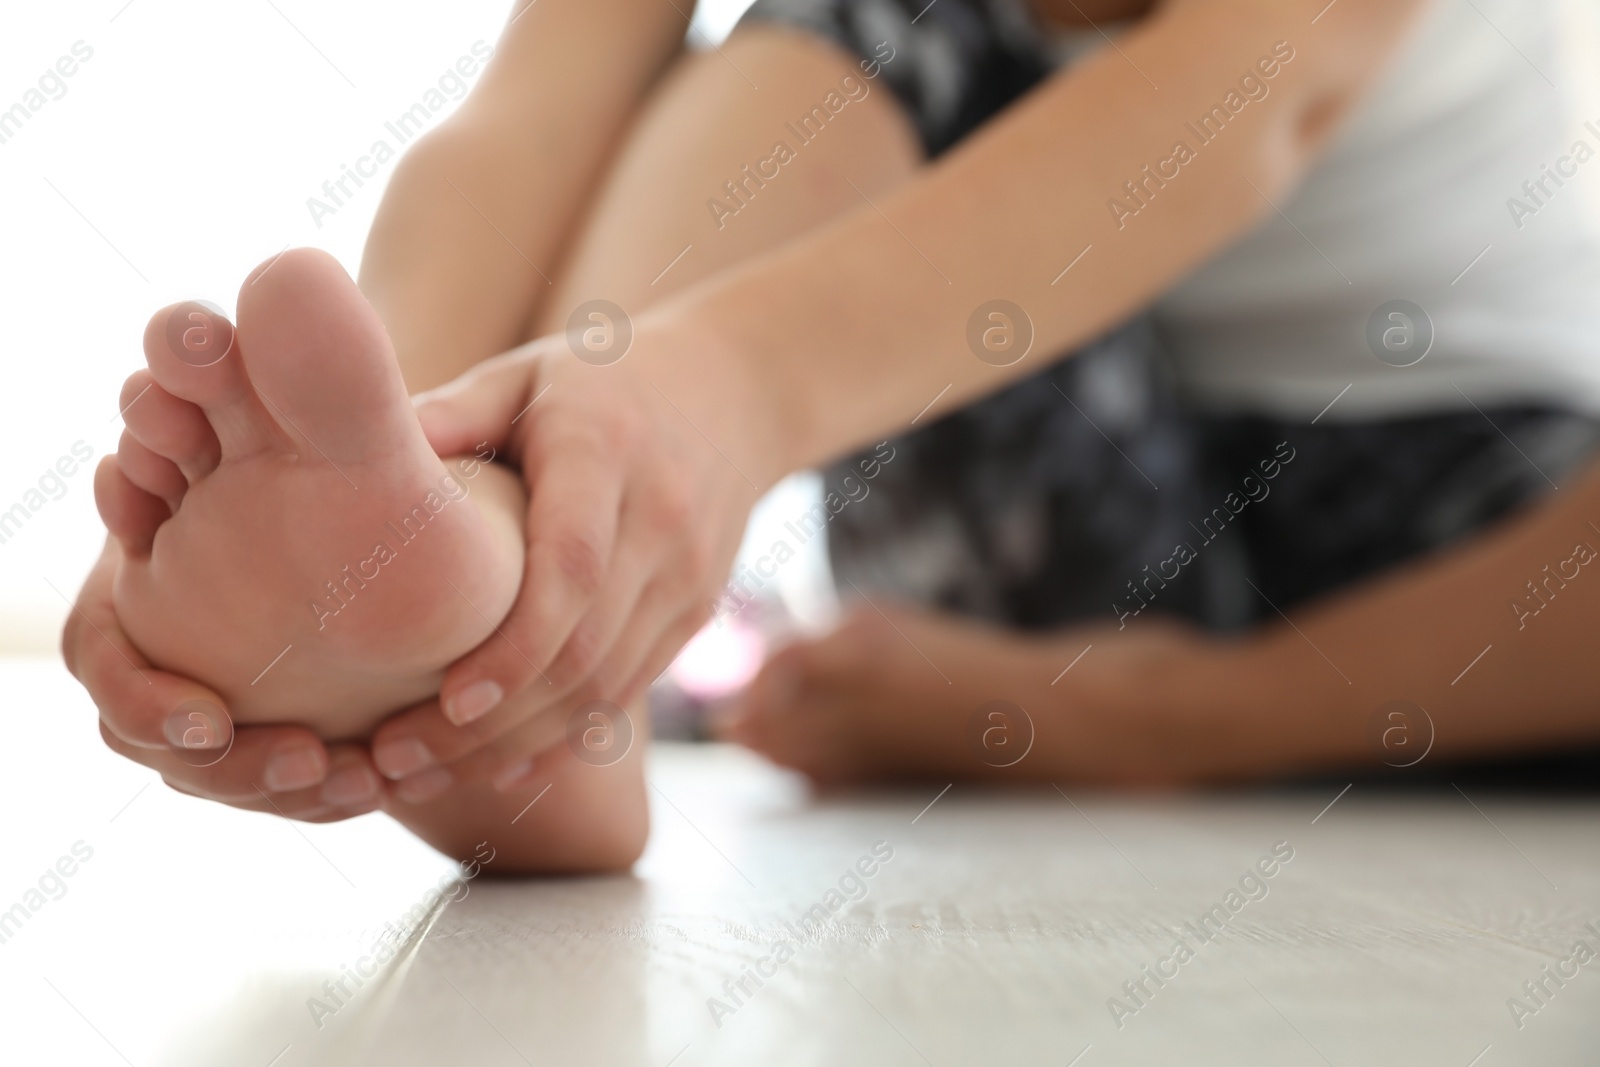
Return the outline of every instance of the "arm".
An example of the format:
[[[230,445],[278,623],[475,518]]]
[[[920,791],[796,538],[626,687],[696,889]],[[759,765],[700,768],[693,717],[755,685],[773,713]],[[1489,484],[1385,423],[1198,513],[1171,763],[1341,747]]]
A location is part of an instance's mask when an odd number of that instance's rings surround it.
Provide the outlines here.
[[[1204,777],[1238,777],[1373,764],[1379,755],[1367,733],[1369,716],[1390,699],[1416,702],[1428,711],[1436,734],[1431,761],[1553,750],[1600,742],[1600,670],[1593,654],[1594,634],[1600,631],[1600,584],[1589,565],[1573,562],[1564,569],[1577,575],[1543,584],[1582,543],[1600,549],[1600,466],[1592,466],[1576,484],[1480,537],[1295,613],[1294,626],[1274,626],[1229,648],[1208,641],[1172,658],[1171,668],[1146,686],[1139,718],[1147,730],[1191,743],[1194,763],[1181,770]],[[1537,583],[1549,603],[1534,616],[1529,581]],[[1410,739],[1420,755],[1424,728]]]
[[[406,151],[387,189],[363,254],[360,287],[378,311],[395,345],[408,386],[415,392],[449,381],[478,361],[522,343],[542,297],[550,288],[562,242],[582,212],[604,162],[640,100],[682,42],[693,0],[541,0],[519,3],[482,80],[458,111]]]
[[[729,428],[727,440],[750,439],[750,460],[769,477],[818,463],[902,426],[948,383],[938,408],[947,410],[1028,374],[1136,311],[1271,212],[1306,172],[1336,123],[1377,75],[1423,5],[1420,1],[1344,0],[1312,25],[1325,0],[1189,0],[1170,4],[1109,48],[1061,75],[900,190],[754,265],[688,293],[664,313],[661,379],[683,381],[685,413],[713,437],[727,403],[693,387],[709,378],[706,363],[758,360],[763,395],[748,407],[763,418]],[[1294,50],[1261,100],[1251,103],[1151,198],[1150,207],[1118,222],[1107,204],[1148,166],[1172,156],[1175,141],[1200,145],[1185,124],[1206,113],[1281,40]],[[968,317],[978,305],[999,295],[1026,309],[1036,330],[1032,358],[1000,370],[975,359],[964,341]],[[1070,275],[1053,285],[1065,265],[1091,244],[1092,249]]]
[[[457,697],[482,680],[514,695],[553,663],[570,635],[582,635],[585,655],[564,657],[559,689],[590,681],[619,698],[655,676],[716,600],[755,493],[783,475],[899,430],[947,385],[941,405],[957,405],[1037,368],[1038,359],[999,370],[975,358],[965,341],[968,318],[980,303],[1000,295],[1030,310],[1040,354],[1060,354],[1151,301],[1178,277],[1248,229],[1304,174],[1337,118],[1353,104],[1423,5],[1421,0],[1342,0],[1314,24],[1316,0],[1178,0],[1098,56],[1062,74],[901,189],[792,244],[710,279],[639,317],[626,359],[603,367],[582,363],[554,336],[482,365],[425,399],[418,410],[435,449],[451,452],[487,438],[517,455],[531,488],[529,560],[521,597],[506,625],[527,660],[489,643],[451,667],[443,686],[444,706],[457,724],[474,720],[472,745],[491,740],[520,721],[511,712],[464,711]],[[1216,104],[1282,40],[1296,51],[1276,68],[1268,95],[1250,105],[1132,220],[1116,220],[1106,204],[1148,164],[1170,157],[1188,122]],[[610,567],[611,555],[640,544],[647,575]],[[641,587],[650,593],[618,624],[616,605]],[[1057,287],[1062,268],[1091,243],[1089,257]],[[537,417],[511,421],[549,388]],[[1140,70],[1160,75],[1155,90]]]
[[[1320,773],[1352,774],[1422,765],[1431,770],[1472,759],[1553,754],[1600,745],[1600,668],[1591,652],[1600,619],[1600,461],[1564,490],[1480,534],[1314,602],[1285,606],[1290,617],[1226,638],[1160,615],[1143,615],[1122,629],[1108,618],[1037,636],[932,611],[863,608],[826,637],[790,644],[771,657],[721,726],[735,739],[822,782],[898,776],[1163,787],[1262,781]],[[1022,719],[995,710],[975,736],[973,720],[989,701],[1020,704]],[[1389,717],[1396,701],[1420,706],[1427,718],[1409,707]]]
[[[652,0],[543,0],[519,4],[487,72],[461,111],[415,145],[397,167],[364,256],[362,286],[386,322],[408,381],[415,389],[447,380],[462,369],[521,340],[545,283],[532,264],[547,271],[614,141],[641,97],[680,42],[692,0],[667,5]],[[368,759],[357,745],[327,746],[307,728],[290,726],[241,726],[226,759],[202,768],[176,757],[165,729],[173,709],[198,698],[223,708],[222,698],[194,681],[152,669],[122,632],[109,596],[119,548],[111,541],[86,582],[63,634],[63,658],[102,710],[102,733],[115,750],[159,770],[170,785],[242,807],[316,820],[344,818],[366,809],[331,808],[319,794],[330,768]],[[492,273],[458,269],[464,263],[496,265]],[[443,828],[430,821],[429,840],[446,841]]]

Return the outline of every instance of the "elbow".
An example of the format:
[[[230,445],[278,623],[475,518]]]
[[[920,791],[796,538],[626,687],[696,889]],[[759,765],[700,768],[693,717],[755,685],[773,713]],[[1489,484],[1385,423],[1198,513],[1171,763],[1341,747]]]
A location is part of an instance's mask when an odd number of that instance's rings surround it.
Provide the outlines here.
[[[1354,93],[1336,90],[1307,93],[1302,98],[1285,101],[1266,129],[1259,134],[1245,163],[1246,176],[1262,195],[1275,205],[1294,190],[1326,149],[1352,107]],[[1261,214],[1271,213],[1271,207],[1248,194],[1257,201],[1257,208]]]

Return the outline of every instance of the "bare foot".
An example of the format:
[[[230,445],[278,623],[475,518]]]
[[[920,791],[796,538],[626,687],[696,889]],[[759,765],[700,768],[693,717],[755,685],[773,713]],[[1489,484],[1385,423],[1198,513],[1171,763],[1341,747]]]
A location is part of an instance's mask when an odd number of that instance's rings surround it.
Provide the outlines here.
[[[789,646],[770,659],[723,727],[724,734],[823,784],[906,777],[996,781],[1047,780],[1125,784],[1173,783],[1210,769],[1188,766],[1192,738],[1162,715],[1161,679],[1181,656],[1188,662],[1214,655],[1211,646],[1187,628],[1153,619],[1137,631],[1089,625],[1050,635],[1023,635],[940,614],[881,605],[859,609],[834,634]],[[1211,724],[1198,720],[1193,728],[1215,732]]]
[[[823,783],[891,777],[934,775],[972,776],[987,769],[965,742],[966,721],[977,708],[994,699],[1022,703],[1036,720],[1039,712],[1029,675],[1046,669],[1033,649],[994,631],[952,618],[883,605],[887,614],[861,607],[828,637],[787,646],[772,658],[746,692],[726,730],[732,738]]]
[[[126,551],[115,581],[115,605],[129,637],[157,665],[208,683],[225,698],[235,722],[300,722],[333,740],[365,735],[382,716],[436,693],[443,668],[492,634],[514,599],[521,573],[520,486],[510,472],[473,459],[448,465],[435,456],[420,431],[382,324],[341,267],[323,252],[295,249],[258,268],[240,289],[238,327],[194,303],[167,309],[154,316],[144,336],[149,368],[130,377],[121,400],[127,429],[116,457],[103,462],[95,483],[103,517]]]

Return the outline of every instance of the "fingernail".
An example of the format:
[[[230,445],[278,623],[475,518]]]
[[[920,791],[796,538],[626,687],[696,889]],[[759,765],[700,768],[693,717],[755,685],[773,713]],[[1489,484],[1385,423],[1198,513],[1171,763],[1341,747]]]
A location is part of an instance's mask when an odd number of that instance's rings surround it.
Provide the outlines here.
[[[394,786],[395,792],[403,801],[413,804],[422,803],[443,793],[453,784],[453,779],[449,772],[441,767],[435,767],[402,780]]]
[[[370,802],[379,794],[380,781],[364,763],[340,768],[329,774],[322,785],[321,798],[327,804],[338,807],[351,807]]]
[[[211,749],[225,747],[231,739],[231,723],[224,712],[208,701],[189,701],[169,716],[163,726],[164,736],[169,745],[178,750]]]
[[[485,679],[471,684],[456,693],[443,707],[446,717],[456,725],[465,725],[484,716],[502,701],[504,694],[500,686],[493,681]]]
[[[273,755],[265,766],[264,781],[268,790],[275,792],[285,792],[309,787],[321,781],[326,771],[320,750],[309,747],[299,747]]]
[[[416,738],[401,738],[383,741],[374,748],[373,757],[380,771],[389,779],[401,779],[436,763],[435,758],[425,744]]]
[[[513,788],[522,782],[533,772],[534,759],[529,758],[495,773],[491,777],[491,784],[496,791],[505,792]]]

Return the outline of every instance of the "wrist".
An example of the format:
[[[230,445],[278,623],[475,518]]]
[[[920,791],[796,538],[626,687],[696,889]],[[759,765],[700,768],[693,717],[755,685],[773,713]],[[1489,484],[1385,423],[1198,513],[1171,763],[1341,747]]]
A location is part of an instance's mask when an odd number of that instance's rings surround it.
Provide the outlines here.
[[[647,355],[637,366],[638,371],[729,459],[748,478],[764,490],[805,464],[797,413],[805,407],[803,401],[786,388],[773,362],[758,355],[748,343],[727,328],[725,320],[703,301],[675,301],[640,322],[640,331],[650,339],[641,349]]]

